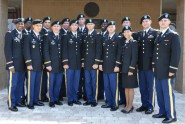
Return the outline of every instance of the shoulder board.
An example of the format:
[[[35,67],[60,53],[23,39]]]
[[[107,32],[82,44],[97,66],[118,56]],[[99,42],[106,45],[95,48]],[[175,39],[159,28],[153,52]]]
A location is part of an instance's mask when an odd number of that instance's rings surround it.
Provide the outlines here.
[[[100,34],[100,32],[97,32],[97,34]]]
[[[137,40],[133,40],[133,42],[137,42]]]
[[[47,33],[43,35],[47,36],[49,34]]]
[[[10,33],[11,33],[10,29],[9,31],[6,31]]]
[[[123,36],[119,35],[117,36],[120,38]]]

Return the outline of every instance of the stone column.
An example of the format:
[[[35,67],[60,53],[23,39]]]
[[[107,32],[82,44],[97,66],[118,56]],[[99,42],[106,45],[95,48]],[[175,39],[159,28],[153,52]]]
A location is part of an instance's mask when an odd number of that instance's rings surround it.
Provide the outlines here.
[[[175,89],[180,92],[183,93],[185,93],[185,41],[184,43],[185,39],[185,0],[177,0],[177,16],[176,20],[177,26],[177,32],[179,33],[181,40],[181,58],[179,66],[179,71],[178,69],[177,76],[175,85]]]
[[[7,29],[8,25],[7,27],[8,21],[8,0],[0,0],[0,89],[2,89],[6,87],[7,85],[7,73],[5,69],[5,64],[4,49],[4,37],[6,32],[8,28]]]

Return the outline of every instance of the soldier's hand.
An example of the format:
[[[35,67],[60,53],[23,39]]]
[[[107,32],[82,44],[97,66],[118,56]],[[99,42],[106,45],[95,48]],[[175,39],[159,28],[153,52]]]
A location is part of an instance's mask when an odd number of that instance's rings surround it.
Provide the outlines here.
[[[53,67],[49,66],[45,68],[49,71],[53,70],[52,69],[52,68]]]
[[[94,68],[92,69],[97,69],[98,68],[98,64],[94,64],[92,67]]]
[[[128,76],[132,76],[134,74],[132,72],[128,72]]]
[[[154,68],[152,68],[153,73],[154,72]]]
[[[103,71],[102,65],[99,65],[99,70],[102,71]]]
[[[64,65],[63,67],[64,69],[68,69],[70,67],[68,65]]]
[[[13,67],[9,69],[13,74],[15,72],[15,68]]]
[[[169,77],[171,77],[175,74],[174,73],[169,72]]]
[[[33,69],[32,65],[28,66],[27,67],[28,70],[33,70]]]
[[[84,68],[84,63],[82,63],[82,67]]]
[[[114,70],[114,72],[119,72],[119,67],[115,67]]]

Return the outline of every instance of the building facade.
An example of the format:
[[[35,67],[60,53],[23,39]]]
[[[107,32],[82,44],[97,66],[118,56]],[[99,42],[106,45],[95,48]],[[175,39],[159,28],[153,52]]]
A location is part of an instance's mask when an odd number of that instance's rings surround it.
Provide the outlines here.
[[[1,49],[0,56],[0,89],[5,88],[7,84],[6,80],[5,62],[3,48],[4,50],[4,36],[7,29],[6,24],[7,26],[7,19],[13,16],[17,17],[21,16],[26,18],[26,17],[30,16],[33,18],[39,18],[41,19],[46,16],[51,16],[52,20],[61,20],[66,17],[71,19],[75,19],[79,13],[85,14],[87,18],[91,18],[95,20],[98,25],[98,21],[103,18],[107,18],[109,20],[115,20],[117,27],[117,32],[120,32],[122,29],[121,25],[121,21],[123,17],[128,16],[131,18],[132,27],[134,31],[138,31],[142,28],[139,22],[142,15],[147,14],[151,15],[153,23],[152,26],[159,29],[157,20],[161,13],[165,12],[169,12],[172,16],[172,21],[177,23],[177,30],[181,37],[181,59],[176,81],[175,89],[181,93],[185,93],[185,51],[184,53],[185,46],[184,42],[185,36],[185,26],[184,28],[185,18],[184,16],[185,12],[185,0],[175,0],[177,1],[171,0],[16,0],[17,2],[10,0],[0,0],[0,25],[1,29],[0,32],[0,38],[1,40],[0,45]],[[18,6],[17,9],[18,13],[12,13],[8,8],[15,5]],[[100,27],[97,25],[97,29]]]

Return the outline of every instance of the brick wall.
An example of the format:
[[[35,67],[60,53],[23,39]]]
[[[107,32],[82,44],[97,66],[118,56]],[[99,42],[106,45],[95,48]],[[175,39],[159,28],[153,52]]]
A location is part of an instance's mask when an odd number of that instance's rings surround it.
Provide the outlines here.
[[[145,14],[148,14],[152,16],[153,20],[153,27],[158,28],[157,19],[159,17],[160,13],[160,0],[23,0],[23,16],[26,17],[31,16],[34,18],[39,18],[41,19],[46,16],[51,16],[53,20],[60,19],[61,21],[64,17],[68,17],[72,19],[76,18],[76,16],[80,13],[84,13],[84,6],[89,2],[96,2],[99,6],[100,10],[99,14],[94,18],[98,19],[102,18],[106,18],[109,20],[115,20],[117,25],[117,32],[121,31],[121,26],[120,22],[124,16],[128,16],[131,18],[132,24],[132,28],[135,30],[139,30],[141,29],[141,25],[139,24],[141,16]]]

